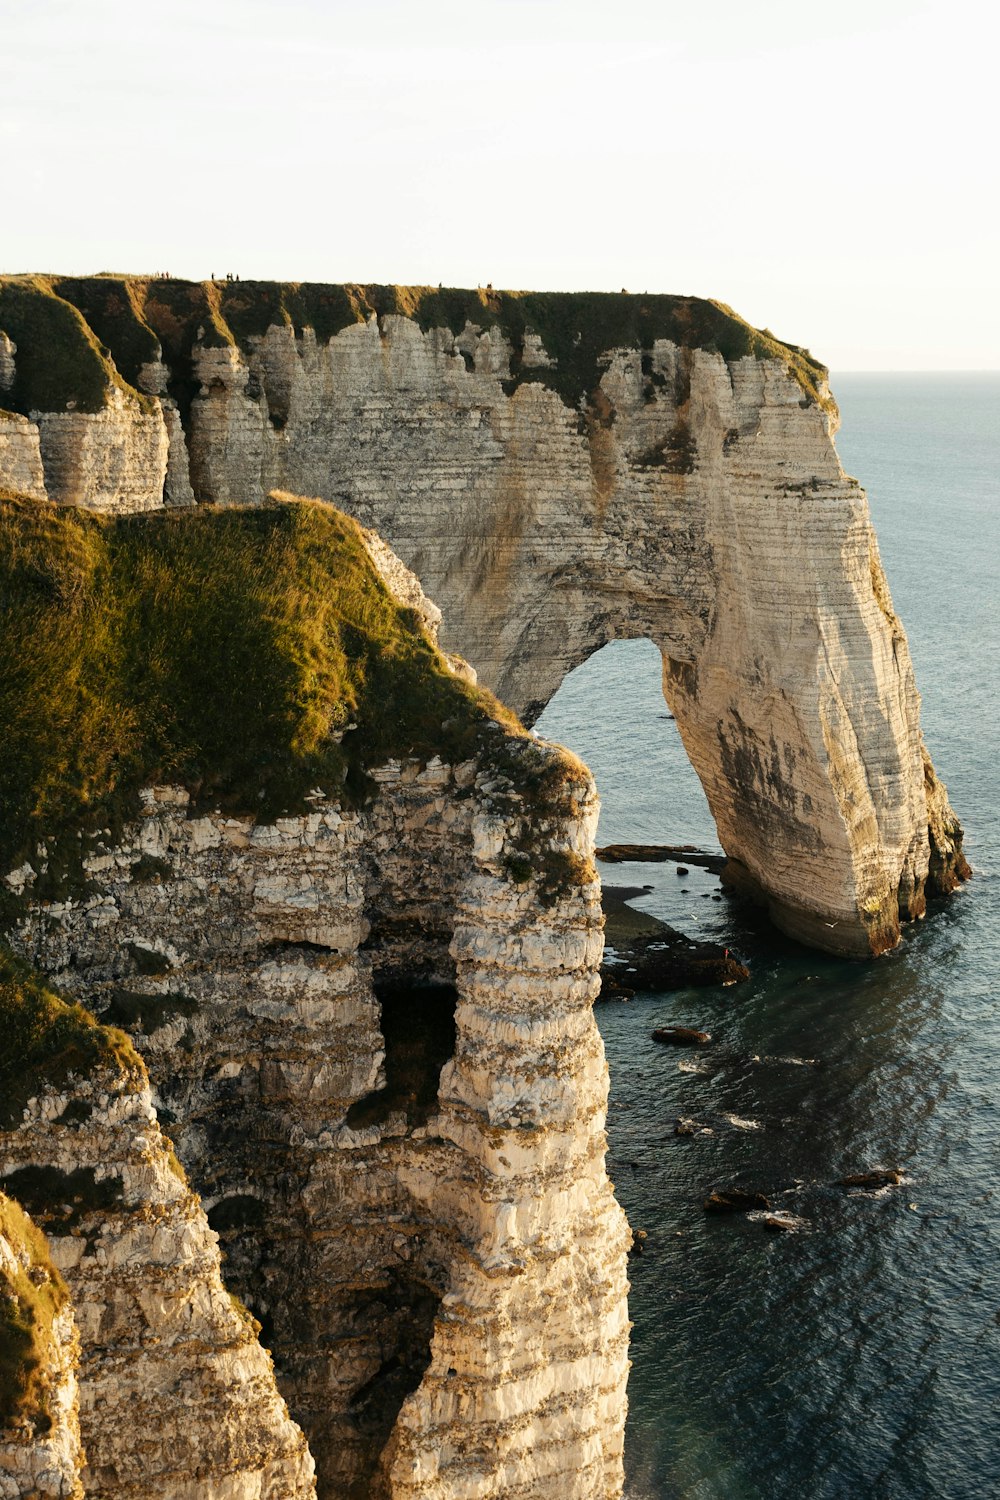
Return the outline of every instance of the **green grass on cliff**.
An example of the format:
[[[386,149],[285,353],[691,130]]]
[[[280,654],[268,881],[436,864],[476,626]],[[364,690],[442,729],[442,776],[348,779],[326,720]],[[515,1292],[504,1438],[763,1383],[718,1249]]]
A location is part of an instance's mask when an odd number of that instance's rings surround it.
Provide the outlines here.
[[[490,696],[453,676],[414,612],[397,604],[371,563],[358,524],[329,505],[311,501],[109,519],[0,494],[0,828],[0,868],[11,871],[45,839],[49,867],[31,894],[58,896],[67,871],[77,885],[83,833],[118,827],[138,811],[138,788],[157,781],[185,784],[199,805],[237,810],[266,818],[301,806],[312,788],[358,803],[370,790],[364,767],[406,755],[459,760],[475,753],[480,731],[491,717],[515,722]]]
[[[482,330],[498,326],[513,345],[511,388],[527,382],[547,384],[578,412],[601,381],[604,353],[615,347],[649,351],[658,338],[719,353],[729,362],[746,356],[780,362],[802,387],[804,401],[830,404],[819,388],[827,370],[806,351],[752,327],[722,303],[691,297],[655,294],[545,293],[350,284],[247,282],[189,282],[138,277],[101,276],[86,278],[25,277],[0,279],[0,326],[18,343],[17,382],[12,402],[17,410],[63,410],[71,399],[79,410],[98,410],[114,383],[134,385],[141,367],[160,347],[171,374],[170,390],[184,414],[197,390],[191,361],[194,347],[236,345],[245,348],[272,325],[313,329],[320,343],[368,317],[395,314],[415,319],[422,328],[446,327],[458,335],[469,321]],[[538,370],[521,364],[524,335],[538,334],[556,367]]]
[[[0,277],[0,327],[16,344],[14,387],[4,395],[12,410],[27,415],[32,412],[99,411],[107,405],[109,395],[115,387],[129,394],[146,408],[148,399],[137,394],[123,376],[110,352],[78,307],[55,290],[52,277],[34,276],[30,277]]]
[[[596,388],[603,372],[602,354],[613,348],[651,350],[656,340],[668,340],[680,346],[720,353],[728,362],[745,357],[780,361],[799,381],[808,400],[819,401],[818,385],[828,371],[805,350],[781,343],[768,331],[756,330],[724,304],[692,297],[653,294],[471,292],[440,288],[411,295],[412,315],[423,327],[446,326],[457,334],[470,322],[484,328],[498,325],[516,349],[512,372],[516,384],[528,380],[548,384],[575,410]],[[520,370],[517,359],[526,331],[538,334],[547,353],[555,362],[555,368]]]
[[[142,1065],[126,1035],[117,1029],[99,1024],[82,1006],[61,1000],[29,966],[0,946],[0,1130],[18,1125],[26,1102],[46,1083],[58,1088],[72,1076],[88,1076],[96,1069],[110,1069],[118,1073],[142,1070]]]
[[[68,1292],[60,1274],[52,1263],[44,1236],[15,1202],[0,1193],[0,1235],[8,1242],[20,1262],[16,1270],[0,1271],[0,1433],[9,1432],[12,1427],[28,1424],[37,1432],[44,1433],[52,1426],[47,1410],[48,1372],[57,1353],[53,1346],[53,1322],[68,1300]]]

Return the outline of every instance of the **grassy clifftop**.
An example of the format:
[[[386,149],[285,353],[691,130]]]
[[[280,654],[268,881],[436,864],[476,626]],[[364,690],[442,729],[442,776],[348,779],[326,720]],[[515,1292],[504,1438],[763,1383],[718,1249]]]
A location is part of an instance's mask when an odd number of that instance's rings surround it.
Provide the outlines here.
[[[59,869],[78,863],[87,832],[116,827],[138,811],[138,788],[157,780],[185,784],[199,802],[269,816],[297,807],[313,788],[356,802],[368,794],[365,767],[406,755],[463,759],[475,752],[480,731],[490,718],[509,717],[491,696],[455,678],[413,611],[398,604],[371,563],[358,524],[326,503],[287,501],[262,507],[104,519],[79,510],[46,506],[0,492],[0,717],[5,732],[0,757],[0,870],[11,871],[44,840],[49,849],[49,870],[34,894],[59,894]]]
[[[35,276],[0,278],[0,327],[18,344],[16,386],[3,399],[16,410],[99,410],[113,387],[133,389],[143,364],[162,355],[171,373],[171,390],[182,402],[190,398],[191,356],[195,346],[243,346],[273,325],[313,329],[320,342],[374,314],[407,316],[427,328],[444,326],[459,334],[469,322],[484,331],[497,326],[512,343],[514,382],[533,381],[551,385],[575,409],[596,388],[602,372],[601,355],[613,348],[651,349],[657,339],[720,353],[729,361],[745,357],[778,361],[798,380],[808,401],[826,402],[820,388],[828,372],[808,352],[753,327],[722,303],[691,297],[653,294],[545,293],[348,284],[249,282],[193,282],[118,276],[75,278]],[[520,368],[520,355],[528,333],[537,334],[555,364],[553,369]]]

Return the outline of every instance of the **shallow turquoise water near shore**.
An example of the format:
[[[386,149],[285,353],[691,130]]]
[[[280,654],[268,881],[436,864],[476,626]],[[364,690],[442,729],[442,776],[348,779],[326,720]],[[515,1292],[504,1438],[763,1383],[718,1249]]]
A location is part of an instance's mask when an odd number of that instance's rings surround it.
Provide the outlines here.
[[[673,866],[621,865],[602,871],[611,883],[654,886],[638,904],[689,932],[714,937],[748,959],[753,979],[739,989],[652,996],[597,1008],[611,1069],[610,1171],[633,1226],[647,1230],[646,1252],[631,1262],[633,1335],[626,1493],[633,1500],[855,1500],[975,1500],[1000,1494],[1000,783],[996,745],[1000,703],[1000,543],[1000,375],[843,375],[833,381],[844,419],[837,445],[846,468],[866,485],[897,611],[906,625],[921,693],[925,738],[965,828],[975,878],[965,891],[910,930],[897,952],[869,965],[825,959],[761,929],[703,870],[678,879]],[[619,642],[600,652],[568,679],[537,727],[579,751],[595,771],[603,802],[601,841],[691,842],[718,849],[713,822],[660,694],[658,654],[649,642]],[[807,1221],[800,1234],[773,1235],[746,1219],[710,1219],[699,1206],[706,1190],[739,1177]],[[848,1197],[835,1180],[878,1162],[905,1167],[907,1184],[880,1197]],[[708,1029],[715,1040],[704,1052],[679,1054],[650,1041],[652,1027],[669,1021]],[[712,1117],[713,1135],[675,1138],[677,1116]]]

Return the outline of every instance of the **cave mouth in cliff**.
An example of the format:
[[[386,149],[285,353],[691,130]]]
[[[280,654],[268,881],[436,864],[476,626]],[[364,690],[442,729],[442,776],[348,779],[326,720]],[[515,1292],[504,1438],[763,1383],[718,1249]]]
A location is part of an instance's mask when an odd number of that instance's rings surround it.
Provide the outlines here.
[[[352,1130],[384,1123],[392,1114],[405,1113],[409,1128],[425,1124],[437,1105],[441,1070],[455,1052],[457,1032],[455,1011],[459,994],[453,985],[397,978],[375,981],[375,992],[380,1005],[380,1025],[385,1047],[385,1085],[356,1101],[349,1110],[345,1122]]]

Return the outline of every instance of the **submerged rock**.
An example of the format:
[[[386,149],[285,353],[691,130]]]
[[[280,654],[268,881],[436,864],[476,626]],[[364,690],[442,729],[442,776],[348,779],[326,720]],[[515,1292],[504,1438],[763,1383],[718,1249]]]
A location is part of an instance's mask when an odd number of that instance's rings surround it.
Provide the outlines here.
[[[752,1213],[748,1216],[754,1221],[759,1223],[765,1228],[773,1232],[796,1232],[807,1222],[800,1217],[779,1210],[774,1212]]]
[[[889,1169],[877,1168],[866,1172],[847,1175],[839,1179],[839,1185],[845,1188],[858,1188],[879,1189],[891,1186],[901,1185],[905,1180],[904,1173],[898,1168]]]
[[[709,943],[690,943],[681,933],[671,933],[669,938],[636,939],[619,955],[625,961],[614,969],[615,978],[638,991],[663,991],[693,987],[727,986],[743,982],[750,977],[749,969],[729,955],[728,949]]]
[[[720,1190],[713,1190],[703,1202],[703,1207],[706,1212],[723,1213],[747,1212],[751,1210],[771,1210],[770,1200],[762,1193],[735,1188]]]
[[[655,1029],[652,1033],[652,1039],[660,1043],[684,1046],[704,1046],[711,1042],[711,1035],[707,1032],[679,1026],[671,1025]]]
[[[749,970],[729,954],[729,949],[715,943],[695,942],[650,913],[639,910],[628,903],[649,888],[604,886],[602,896],[605,918],[605,938],[608,952],[601,970],[603,984],[601,998],[623,998],[638,992],[660,992],[683,988],[733,985],[749,978]]]
[[[665,863],[671,861],[678,862],[677,875],[689,874],[688,866],[697,866],[720,874],[726,862],[725,856],[705,853],[690,845],[609,844],[596,850],[596,857],[604,863],[639,862]]]

